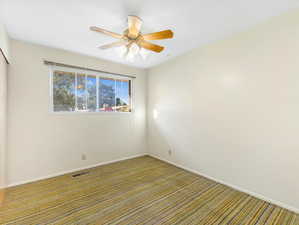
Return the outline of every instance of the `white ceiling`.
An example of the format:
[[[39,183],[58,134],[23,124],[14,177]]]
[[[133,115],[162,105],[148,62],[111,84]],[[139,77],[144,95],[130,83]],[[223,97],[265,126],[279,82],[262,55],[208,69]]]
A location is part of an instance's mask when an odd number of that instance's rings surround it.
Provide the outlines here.
[[[299,0],[0,0],[0,18],[6,26],[9,34],[12,38],[72,51],[138,67],[149,68],[198,46],[223,38],[246,29],[273,16],[278,15],[290,9],[299,7]],[[152,53],[146,61],[138,60],[130,64],[118,56],[114,50],[99,50],[98,46],[114,41],[114,39],[94,32],[89,31],[89,26],[96,26],[120,33],[127,27],[126,18],[129,14],[140,16],[144,22],[142,33],[153,32],[166,29],[172,29],[175,35],[174,39],[159,41],[154,42],[167,47],[161,54]]]

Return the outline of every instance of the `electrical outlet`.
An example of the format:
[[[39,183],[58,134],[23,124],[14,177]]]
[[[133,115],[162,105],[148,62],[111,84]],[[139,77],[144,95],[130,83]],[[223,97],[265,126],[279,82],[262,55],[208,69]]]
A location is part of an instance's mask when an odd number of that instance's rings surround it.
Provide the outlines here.
[[[86,158],[86,154],[82,154],[81,156],[81,160],[86,160],[87,156]]]
[[[171,156],[172,154],[172,150],[170,148],[168,151],[168,155]]]

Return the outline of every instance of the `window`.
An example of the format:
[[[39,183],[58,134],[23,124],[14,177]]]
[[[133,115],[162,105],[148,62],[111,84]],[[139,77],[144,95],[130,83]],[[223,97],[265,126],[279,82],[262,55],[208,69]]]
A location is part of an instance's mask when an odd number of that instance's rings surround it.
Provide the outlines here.
[[[109,76],[109,74],[95,74],[83,72],[65,71],[58,69],[53,69],[51,76],[51,93],[52,111],[55,112],[132,112],[132,80],[116,76]]]

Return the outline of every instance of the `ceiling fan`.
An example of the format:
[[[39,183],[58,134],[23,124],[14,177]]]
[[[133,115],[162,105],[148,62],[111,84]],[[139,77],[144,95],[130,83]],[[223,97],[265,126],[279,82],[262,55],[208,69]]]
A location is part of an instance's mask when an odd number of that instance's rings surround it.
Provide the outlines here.
[[[139,17],[130,15],[128,17],[128,28],[122,34],[118,34],[95,26],[90,26],[90,30],[94,31],[99,32],[112,37],[118,39],[118,41],[98,47],[103,50],[118,47],[122,47],[123,51],[123,56],[130,60],[134,59],[138,54],[143,55],[141,54],[144,49],[158,53],[160,53],[165,48],[147,41],[153,40],[157,40],[173,38],[173,32],[170,30],[165,30],[158,32],[146,34],[142,34],[141,31],[142,21]]]

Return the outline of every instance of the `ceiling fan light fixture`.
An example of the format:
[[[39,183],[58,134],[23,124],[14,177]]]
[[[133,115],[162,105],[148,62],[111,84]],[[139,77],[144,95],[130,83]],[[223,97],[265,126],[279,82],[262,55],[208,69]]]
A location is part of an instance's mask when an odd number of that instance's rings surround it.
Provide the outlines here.
[[[129,48],[129,50],[134,56],[138,55],[139,51],[140,51],[140,47],[134,42],[134,44],[133,42]]]
[[[140,50],[140,46],[138,44],[134,43],[131,44],[126,46],[127,50],[124,58],[128,61],[131,62],[133,62],[135,59],[139,54]]]
[[[143,48],[141,48],[139,52],[140,55],[143,60],[146,60],[148,57],[150,53],[149,51]]]
[[[129,62],[134,62],[135,56],[131,51],[128,51],[128,52],[125,57],[125,59]]]
[[[145,60],[149,54],[149,51],[159,53],[163,51],[165,47],[157,45],[149,41],[156,40],[168,39],[173,38],[173,32],[170,30],[165,30],[157,32],[146,34],[141,33],[142,20],[138,16],[134,16],[130,15],[128,18],[128,29],[125,30],[122,35],[100,28],[94,26],[90,27],[90,30],[104,34],[120,40],[99,47],[103,50],[111,48],[117,48],[117,54],[129,61],[133,61],[138,56]]]
[[[128,49],[127,46],[124,45],[116,48],[115,49],[118,56],[119,54],[119,57],[124,58],[125,58],[127,53],[128,53]]]

